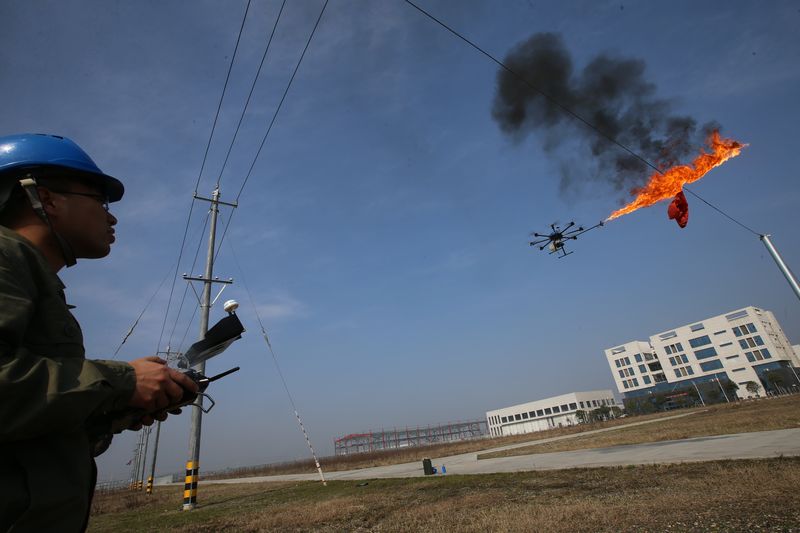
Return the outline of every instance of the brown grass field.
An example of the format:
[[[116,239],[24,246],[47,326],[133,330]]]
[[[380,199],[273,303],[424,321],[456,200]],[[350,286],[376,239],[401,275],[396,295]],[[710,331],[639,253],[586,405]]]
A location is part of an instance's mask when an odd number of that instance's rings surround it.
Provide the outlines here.
[[[778,458],[765,460],[749,460],[481,475],[372,480],[365,484],[355,481],[333,481],[326,488],[317,482],[263,483],[232,485],[203,484],[199,490],[199,508],[190,512],[180,511],[182,494],[179,487],[158,487],[150,498],[138,492],[99,496],[95,504],[89,528],[91,533],[129,531],[218,532],[225,531],[374,532],[533,532],[701,531],[705,532],[800,531],[800,458]]]
[[[230,485],[215,484],[206,477],[199,487],[199,508],[191,512],[181,512],[182,486],[157,487],[152,497],[136,491],[96,495],[89,531],[174,531],[197,532],[238,531],[378,531],[382,532],[527,531],[800,531],[800,457],[746,460],[480,475],[358,481],[332,481],[325,487],[317,482],[262,483]],[[658,421],[676,412],[635,417],[503,439],[490,439],[359,457],[348,457],[334,464],[340,469],[414,461],[424,456],[441,456],[648,420],[654,423],[522,448],[525,453],[606,446],[710,435],[800,427],[800,395],[758,401],[716,405],[679,419]],[[273,473],[249,469],[253,475]],[[287,466],[300,469],[302,462]],[[322,464],[329,471],[333,464]]]

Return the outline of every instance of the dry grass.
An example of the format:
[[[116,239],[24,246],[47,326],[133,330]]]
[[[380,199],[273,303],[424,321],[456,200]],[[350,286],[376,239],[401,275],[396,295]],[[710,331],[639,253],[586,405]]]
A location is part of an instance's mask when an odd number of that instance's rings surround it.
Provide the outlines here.
[[[715,405],[705,409],[700,409],[691,416],[668,420],[643,426],[636,426],[599,434],[587,435],[559,441],[540,443],[510,450],[480,454],[477,459],[483,459],[560,451],[597,448],[717,435],[792,428],[800,427],[800,395],[794,395],[761,400]],[[624,419],[630,421],[638,420],[642,417]]]
[[[145,501],[138,497],[135,510],[111,495],[98,498],[88,531],[179,531],[190,532],[247,531],[341,531],[422,532],[549,531],[800,531],[800,458],[772,459],[570,470],[474,476],[371,480],[365,487],[354,481],[329,482],[328,488],[314,482],[204,485],[199,493],[200,507],[191,513],[180,512],[180,490],[175,487],[157,488],[156,494]]]

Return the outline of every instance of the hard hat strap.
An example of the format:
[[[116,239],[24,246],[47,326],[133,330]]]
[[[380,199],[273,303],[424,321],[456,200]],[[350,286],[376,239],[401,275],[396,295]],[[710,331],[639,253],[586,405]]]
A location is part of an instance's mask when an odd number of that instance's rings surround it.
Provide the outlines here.
[[[30,203],[34,211],[47,225],[51,233],[54,237],[59,247],[67,268],[76,264],[76,259],[72,248],[67,241],[60,236],[53,228],[48,216],[44,209],[38,193],[36,180],[32,175],[28,174],[25,178],[21,179],[19,182],[27,196]]]

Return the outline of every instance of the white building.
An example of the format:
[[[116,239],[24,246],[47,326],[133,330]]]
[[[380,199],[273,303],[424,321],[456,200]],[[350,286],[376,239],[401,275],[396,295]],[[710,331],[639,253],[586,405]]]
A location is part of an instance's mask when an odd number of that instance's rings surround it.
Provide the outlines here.
[[[522,434],[546,430],[558,427],[574,425],[579,423],[575,414],[577,410],[589,411],[604,406],[611,407],[616,405],[611,389],[585,392],[575,392],[549,398],[488,411],[486,415],[490,436],[504,436]]]
[[[760,394],[774,386],[770,381],[777,371],[784,386],[800,385],[796,369],[800,364],[800,359],[772,313],[752,306],[652,335],[649,341],[633,341],[604,351],[619,391],[625,399],[672,391],[678,388],[697,388],[698,384],[713,382],[724,397],[730,392],[744,398],[754,395],[746,390],[747,382],[754,382],[761,387]],[[732,392],[728,380],[738,385],[738,390]]]

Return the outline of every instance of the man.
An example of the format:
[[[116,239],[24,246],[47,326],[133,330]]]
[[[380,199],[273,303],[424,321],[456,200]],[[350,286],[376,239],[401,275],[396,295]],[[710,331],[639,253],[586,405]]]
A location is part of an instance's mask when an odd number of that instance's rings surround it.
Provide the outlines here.
[[[164,411],[187,394],[197,393],[197,385],[185,375],[170,368],[160,358],[148,357],[129,362],[85,360],[81,329],[69,310],[57,271],[81,258],[99,258],[107,256],[115,239],[114,227],[118,220],[108,211],[108,203],[120,200],[124,192],[123,184],[102,172],[85,152],[70,140],[60,136],[24,134],[0,138],[0,532],[84,531],[96,479],[93,434],[87,428],[96,428],[117,414],[135,409],[144,414],[134,429],[166,418]]]

